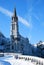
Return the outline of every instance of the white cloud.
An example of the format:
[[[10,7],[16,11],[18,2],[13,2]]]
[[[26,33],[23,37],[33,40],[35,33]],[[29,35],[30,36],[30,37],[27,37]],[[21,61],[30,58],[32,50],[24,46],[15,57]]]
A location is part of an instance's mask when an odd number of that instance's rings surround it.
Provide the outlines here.
[[[4,13],[6,15],[11,17],[13,13],[1,7],[0,8],[0,12]]]
[[[38,16],[34,13],[32,14],[39,22],[40,20],[39,16]]]
[[[19,21],[20,21],[27,26],[31,26],[30,25],[27,21],[28,20],[23,19],[22,17],[18,16]]]
[[[30,23],[25,19],[18,15],[18,17],[19,21],[28,27],[31,27]],[[1,7],[0,8],[0,12],[1,12],[6,15],[10,17],[11,17],[13,13],[9,11],[8,10]]]

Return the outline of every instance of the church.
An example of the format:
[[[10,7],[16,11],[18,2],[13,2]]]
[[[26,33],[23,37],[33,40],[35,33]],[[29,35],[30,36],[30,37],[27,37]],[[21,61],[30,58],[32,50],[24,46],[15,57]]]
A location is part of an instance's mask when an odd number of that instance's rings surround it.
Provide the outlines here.
[[[16,11],[16,8],[15,8],[13,13],[11,25],[11,29],[10,32],[11,30],[10,39],[7,39],[0,31],[0,40],[2,37],[2,40],[0,42],[0,51],[6,52],[19,53],[28,55],[32,55],[32,47],[31,49],[32,46],[29,42],[28,38],[24,38],[24,37],[20,35],[18,27],[19,27],[18,24],[18,19]]]
[[[19,31],[18,18],[16,11],[16,8],[15,8],[12,16],[11,27],[11,31],[10,29],[11,35],[10,33],[10,38],[6,38],[2,33],[1,31],[0,34],[0,54],[1,52],[6,53],[16,53],[24,55],[36,56],[40,57],[44,57],[44,42],[41,42],[41,41],[36,44],[33,45],[31,44],[30,43],[28,39],[29,38],[24,38],[24,37],[20,35]]]

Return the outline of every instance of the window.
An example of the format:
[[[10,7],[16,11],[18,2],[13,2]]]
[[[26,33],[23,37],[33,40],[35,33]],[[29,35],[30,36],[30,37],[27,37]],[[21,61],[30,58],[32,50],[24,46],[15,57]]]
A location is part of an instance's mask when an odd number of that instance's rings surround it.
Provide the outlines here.
[[[14,46],[12,46],[12,49],[14,49]]]
[[[15,24],[12,24],[12,30],[16,29],[15,28]]]

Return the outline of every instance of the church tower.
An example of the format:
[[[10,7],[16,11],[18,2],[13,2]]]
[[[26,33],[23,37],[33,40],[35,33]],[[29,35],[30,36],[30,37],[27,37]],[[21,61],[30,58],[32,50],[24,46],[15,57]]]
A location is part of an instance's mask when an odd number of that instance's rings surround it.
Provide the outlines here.
[[[16,7],[14,10],[14,12],[12,17],[11,28],[11,35],[14,40],[19,40],[19,36],[18,25],[18,19],[16,11]]]
[[[18,26],[18,19],[16,11],[16,9],[14,9],[14,12],[12,17],[11,28],[11,39],[12,43],[11,41],[12,44],[11,49],[15,52],[19,51],[18,50],[19,43],[18,45],[18,43],[20,39],[19,35]]]

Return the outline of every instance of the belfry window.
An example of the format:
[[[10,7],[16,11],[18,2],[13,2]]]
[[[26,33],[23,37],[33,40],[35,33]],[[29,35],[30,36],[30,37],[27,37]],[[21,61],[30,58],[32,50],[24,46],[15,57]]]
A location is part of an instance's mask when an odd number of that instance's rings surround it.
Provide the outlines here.
[[[15,25],[13,23],[12,25],[12,30],[16,29],[15,28]]]

